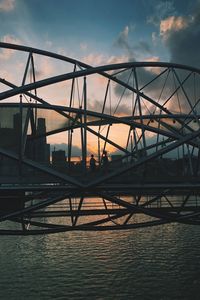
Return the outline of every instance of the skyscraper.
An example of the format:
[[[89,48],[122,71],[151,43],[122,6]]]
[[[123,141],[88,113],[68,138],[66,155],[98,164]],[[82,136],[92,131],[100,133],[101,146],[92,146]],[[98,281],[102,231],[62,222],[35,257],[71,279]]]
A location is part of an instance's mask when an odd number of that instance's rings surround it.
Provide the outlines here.
[[[36,160],[39,162],[45,163],[49,163],[50,161],[50,146],[51,145],[47,144],[46,133],[46,123],[45,118],[38,118],[36,133],[37,136],[42,136],[35,141],[36,143]]]

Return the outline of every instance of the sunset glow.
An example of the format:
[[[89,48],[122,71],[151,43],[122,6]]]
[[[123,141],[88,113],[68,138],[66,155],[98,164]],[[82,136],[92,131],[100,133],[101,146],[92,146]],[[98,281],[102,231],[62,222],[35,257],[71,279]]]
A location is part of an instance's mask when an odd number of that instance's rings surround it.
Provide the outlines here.
[[[97,5],[89,1],[84,2],[78,1],[76,5],[69,1],[60,1],[59,6],[55,6],[52,0],[48,0],[48,7],[38,1],[12,0],[1,0],[0,4],[1,24],[1,41],[9,43],[19,44],[43,49],[74,58],[92,66],[96,66],[131,61],[170,61],[192,65],[198,55],[198,47],[191,48],[192,42],[190,42],[190,51],[188,56],[187,47],[183,47],[183,42],[178,36],[185,35],[185,41],[195,26],[195,32],[198,32],[196,8],[199,5],[199,1],[193,7],[188,5],[186,1],[169,1],[165,2],[161,1],[126,1],[126,5],[119,4],[116,8],[114,1],[101,1]],[[1,77],[17,85],[21,83],[26,61],[24,53],[24,58],[13,50],[5,49],[0,51]],[[108,81],[104,76],[95,75],[87,77],[87,106],[89,110],[101,112]],[[56,61],[50,58],[39,55],[35,57],[36,79],[39,80],[73,71],[71,64]],[[117,116],[131,115],[132,105],[133,100],[131,95],[123,95],[123,90],[119,91],[115,83],[110,83],[108,97],[112,98],[112,104],[106,105],[105,112]],[[71,80],[41,88],[38,92],[38,96],[53,104],[68,106],[70,99]],[[83,99],[83,80],[80,78],[75,81],[76,88],[73,95],[74,107],[80,107]],[[123,143],[123,138],[127,136],[126,128],[113,126],[111,135],[113,140],[122,144],[126,143],[126,137]],[[65,132],[48,137],[49,143],[57,145],[67,143]],[[98,153],[98,140],[90,134],[88,138],[88,152]],[[160,74],[161,68],[145,68],[147,73]],[[75,146],[80,147],[80,139],[75,130],[73,136]],[[110,12],[116,9],[116,14],[105,14],[101,17],[104,7]],[[109,153],[115,153],[115,147],[107,145]],[[49,31],[50,15],[54,20],[54,25]],[[154,98],[158,97],[152,86],[151,94]],[[34,79],[27,76],[26,83],[30,82]],[[176,47],[172,47],[172,42],[176,38]],[[5,85],[1,84],[1,91],[6,90]],[[95,23],[93,21],[92,10],[95,16]],[[166,107],[172,107],[171,101]],[[121,18],[116,17],[121,11]],[[200,40],[195,37],[195,44]],[[15,72],[13,72],[13,61],[15,66]],[[144,102],[148,110],[149,104]],[[38,14],[37,2],[40,7]],[[55,123],[58,117],[54,116]],[[139,11],[142,16],[137,16]],[[44,12],[49,18],[44,17]],[[76,20],[76,26],[72,25]],[[158,10],[163,12],[158,14]],[[89,26],[92,21],[93,26]],[[153,134],[148,133],[149,137]]]

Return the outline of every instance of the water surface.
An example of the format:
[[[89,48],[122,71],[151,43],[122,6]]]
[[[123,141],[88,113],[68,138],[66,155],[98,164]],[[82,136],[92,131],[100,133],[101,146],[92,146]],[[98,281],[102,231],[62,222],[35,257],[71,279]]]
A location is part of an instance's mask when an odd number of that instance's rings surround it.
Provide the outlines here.
[[[28,236],[24,237],[6,236],[1,237],[0,242],[1,255],[0,260],[0,299],[7,300],[40,299],[44,300],[49,299],[152,299],[200,299],[200,227],[175,224],[168,224],[162,226],[124,231],[92,232],[72,232],[41,236]]]

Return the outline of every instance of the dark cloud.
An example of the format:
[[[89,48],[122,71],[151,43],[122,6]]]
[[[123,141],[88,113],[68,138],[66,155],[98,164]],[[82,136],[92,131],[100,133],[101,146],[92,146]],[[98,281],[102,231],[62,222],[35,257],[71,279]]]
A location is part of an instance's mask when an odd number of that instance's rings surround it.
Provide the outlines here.
[[[126,26],[122,32],[121,31],[114,43],[114,47],[120,48],[127,51],[128,55],[133,58],[135,55],[133,49],[133,48],[130,43],[128,39],[129,31],[129,26]]]
[[[154,0],[150,2],[153,8],[154,12],[154,14],[149,17],[148,16],[147,23],[151,23],[157,26],[158,25],[159,25],[161,20],[169,16],[177,14],[174,6],[174,2],[172,1],[160,1],[158,2]]]
[[[134,48],[135,50],[140,51],[143,53],[152,54],[152,50],[150,44],[145,41],[139,41],[139,42]]]
[[[122,32],[121,31],[119,35],[117,38],[114,43],[114,47],[116,47],[126,51],[128,55],[130,61],[134,61],[136,60],[135,56],[136,58],[137,53],[151,54],[152,52],[152,50],[150,44],[143,40],[140,40],[139,42],[132,44],[129,40],[130,27],[128,26],[126,26]],[[132,29],[131,30],[132,32]]]
[[[197,67],[200,67],[199,51],[200,45],[200,13],[198,12],[191,17],[186,19],[187,24],[181,28],[177,30],[175,26],[170,30],[166,31],[166,36],[165,43],[170,53],[171,58],[171,62],[186,64]],[[199,4],[198,11],[200,11],[200,2]],[[174,18],[174,23],[176,20]]]
[[[156,75],[150,70],[144,69],[146,68],[141,67],[136,69],[136,73],[138,81],[139,87],[140,88],[146,84],[153,79]],[[130,84],[132,86],[136,87],[134,80],[134,77],[133,70],[127,70],[116,77],[122,81],[122,82]],[[124,89],[122,86],[118,85],[116,85],[115,90],[117,94],[119,94],[123,93]],[[126,94],[127,95],[131,94],[131,92],[127,92],[129,91],[127,89]],[[131,59],[130,60],[131,62]]]
[[[167,70],[164,74],[157,78],[154,68],[144,68],[136,68],[137,76],[138,86],[142,93],[162,105],[166,102],[165,107],[169,110],[174,113],[189,113],[196,102],[200,97],[200,75],[191,75],[191,72],[186,70],[181,70],[175,69],[176,74],[171,70]],[[128,90],[124,93],[124,87],[120,85],[115,85],[115,92],[119,98],[122,97],[122,104],[132,101],[133,97],[132,91]],[[142,113],[145,114],[153,113],[155,109],[155,105],[152,104],[144,98],[140,97],[141,101]],[[136,85],[133,74],[131,74],[132,70],[129,70],[125,72],[118,75],[118,79],[126,83],[128,82],[128,78],[132,76],[129,82],[130,86],[136,87]],[[194,108],[197,112],[200,111],[200,105],[198,105]],[[157,67],[157,71],[162,72],[165,68],[158,69]],[[136,99],[136,93],[134,93],[134,102]],[[174,95],[174,91],[178,88],[177,92]],[[184,83],[181,88],[180,83]],[[130,108],[129,110],[129,116],[130,114]],[[144,86],[149,83],[146,87]],[[188,79],[185,81],[186,77]],[[118,112],[121,108],[120,106]],[[159,109],[156,111],[159,112]]]
[[[110,103],[109,98],[105,106],[104,113],[109,115],[113,115],[114,113],[115,117],[117,115],[123,116],[121,115],[129,115],[131,114],[130,107],[124,103],[120,103],[118,106],[118,103]],[[88,110],[97,112],[101,113],[102,111],[103,106],[103,102],[102,101],[94,100],[93,101],[89,101]]]
[[[114,46],[122,49],[126,51],[128,55],[127,62],[135,62],[136,60],[136,53],[145,54],[151,54],[152,52],[151,47],[146,41],[142,40],[140,41],[136,44],[132,45],[128,38],[129,32],[129,28],[127,25],[122,32],[119,35],[114,44]],[[148,82],[152,80],[155,76],[152,72],[144,68],[138,68],[137,73],[138,79],[140,83],[140,87],[144,85]],[[132,70],[129,70],[124,72],[117,76],[115,76],[123,82],[131,84],[130,82],[133,81],[133,75],[131,75]],[[132,94],[129,90],[124,91],[124,87],[116,83],[115,87],[115,91],[116,95],[120,96],[120,95],[124,94],[126,97]],[[122,104],[118,110],[118,112],[121,108],[123,112],[125,114],[130,114],[130,109],[126,105]],[[98,107],[98,104],[97,106],[94,107]]]
[[[160,38],[169,52],[169,61],[172,63],[177,63],[200,68],[199,50],[200,46],[200,1],[197,1],[195,8],[191,14],[186,16],[178,16],[174,6],[174,2],[170,1],[154,1],[155,7],[155,14],[156,18],[151,17],[148,21],[160,26]],[[181,107],[182,112],[188,113],[192,110],[188,101],[189,100],[193,106],[195,101],[200,98],[200,76],[196,75],[196,85],[194,89],[194,76],[192,76],[183,84],[184,91],[180,87],[179,91],[170,100],[166,107],[173,112],[178,112],[180,107]],[[163,103],[173,92],[179,84],[178,79],[171,73],[164,86],[165,75],[156,80],[154,84],[150,84],[143,92],[148,95],[157,102],[163,86],[162,97],[161,103]],[[146,42],[139,42],[136,46],[132,47],[128,40],[128,30],[125,35],[121,34],[118,42],[118,46],[124,45],[123,48],[129,51],[128,61],[136,61],[133,50],[135,51],[140,50],[144,53],[150,53],[151,49]],[[144,85],[152,80],[156,75],[152,68],[137,68],[137,75],[140,89]],[[128,82],[131,70],[130,70],[118,75],[119,79],[126,83]],[[181,83],[188,73],[183,71],[176,71]],[[115,91],[117,95],[122,95],[124,88],[116,84]],[[125,96],[131,96],[131,92],[126,91]],[[200,111],[200,107],[196,106],[196,111]],[[135,86],[132,78],[129,83],[131,83]],[[184,90],[189,98],[187,100]]]
[[[162,34],[163,41],[165,45],[169,51],[170,57],[171,62],[195,67],[200,69],[200,58],[199,54],[200,42],[200,1],[198,1],[195,6],[195,10],[194,10],[192,15],[186,16],[174,16],[163,21],[166,25],[170,20],[171,22],[170,28]],[[196,99],[194,98],[199,99],[200,95],[200,79],[198,74],[195,78],[196,84],[194,89],[194,79],[193,75],[184,85],[184,88],[193,106]],[[189,105],[184,93],[183,94],[183,90],[180,97],[181,103],[182,111],[188,113],[191,109],[190,105]],[[199,105],[195,109],[198,113],[200,110]],[[182,81],[184,77],[181,73],[179,77]],[[173,110],[173,107],[172,103],[170,109]]]

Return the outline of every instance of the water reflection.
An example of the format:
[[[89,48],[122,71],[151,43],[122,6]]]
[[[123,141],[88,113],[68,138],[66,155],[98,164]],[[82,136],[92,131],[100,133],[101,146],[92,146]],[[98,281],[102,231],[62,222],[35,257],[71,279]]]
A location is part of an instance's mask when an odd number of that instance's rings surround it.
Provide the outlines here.
[[[16,237],[2,237],[1,243],[0,295],[2,299],[112,299],[199,299],[200,291],[199,285],[200,281],[200,254],[199,227],[174,224],[169,224],[158,227],[124,231],[94,232],[73,232],[42,236]]]

